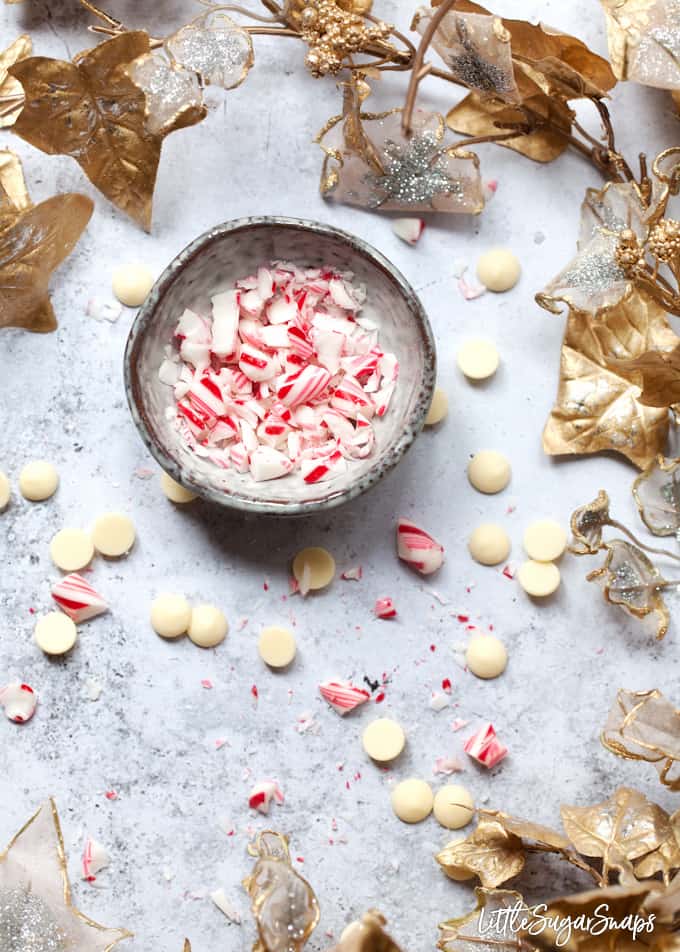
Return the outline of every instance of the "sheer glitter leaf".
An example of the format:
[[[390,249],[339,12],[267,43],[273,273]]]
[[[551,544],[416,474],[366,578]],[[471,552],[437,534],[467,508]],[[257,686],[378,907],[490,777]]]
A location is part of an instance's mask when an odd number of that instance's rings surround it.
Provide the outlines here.
[[[257,925],[259,941],[254,948],[254,952],[300,952],[318,923],[320,915],[317,899],[310,885],[291,867],[287,838],[277,833],[266,831],[258,835],[255,846],[249,850],[257,858],[252,873],[244,881],[243,885],[251,899],[251,907]]]
[[[604,309],[594,318],[584,312],[570,309],[561,353],[560,376],[557,399],[543,433],[543,449],[550,455],[591,453],[602,450],[612,450],[625,456],[641,468],[649,464],[665,445],[669,422],[667,410],[644,406],[639,399],[639,387],[619,368],[612,367],[611,359],[631,359],[651,349],[672,349],[676,339],[661,306],[642,292],[636,291],[616,306]]]
[[[647,352],[634,359],[619,363],[621,367],[641,389],[640,402],[648,406],[664,408],[680,402],[680,346],[676,346],[672,351],[653,351]]]
[[[655,87],[673,90],[680,89],[680,3],[676,0],[602,0],[607,19],[608,46],[613,69],[618,79],[629,80]]]
[[[95,186],[111,201],[146,229],[150,230],[153,194],[161,151],[162,137],[149,132],[146,126],[146,103],[144,93],[132,81],[125,70],[132,61],[149,52],[149,37],[144,31],[123,33],[78,56],[72,63],[44,57],[32,57],[15,64],[9,72],[22,83],[26,99],[24,107],[14,126],[14,131],[31,144],[49,154],[65,154],[74,158]]]
[[[440,937],[436,947],[443,952],[530,952],[534,947],[519,935],[512,931],[509,921],[511,914],[504,916],[501,911],[517,909],[520,915],[525,915],[529,912],[520,893],[508,890],[489,889],[477,887],[475,891],[477,902],[476,908],[466,915],[442,922],[439,926]]]
[[[607,555],[604,565],[587,576],[588,581],[597,581],[602,587],[607,601],[622,608],[626,613],[636,618],[642,618],[652,613],[656,614],[657,629],[656,636],[659,640],[664,637],[668,629],[670,615],[661,593],[665,581],[648,557],[637,547],[623,540],[613,540],[606,543]]]
[[[659,455],[633,483],[633,495],[641,518],[651,533],[657,536],[671,536],[680,537],[680,459],[667,459]]]
[[[9,74],[9,68],[17,62],[30,56],[32,52],[32,42],[30,37],[25,34],[20,36],[4,51],[0,53],[0,128],[6,128],[13,125],[23,106],[24,95],[22,87],[19,81]]]
[[[130,64],[127,71],[135,85],[143,91],[146,101],[146,128],[150,133],[163,135],[175,130],[196,124],[207,116],[207,110],[203,103],[203,94],[197,74],[169,62],[161,52],[153,52],[139,57]]]
[[[519,874],[525,866],[525,856],[521,839],[505,829],[503,823],[489,814],[481,816],[477,827],[473,833],[464,840],[451,843],[436,855],[436,860],[445,870],[477,876],[484,887],[494,888]]]
[[[645,761],[656,765],[662,783],[673,790],[680,790],[680,712],[657,690],[642,692],[633,692],[621,689],[609,714],[607,722],[601,734],[601,743],[611,752],[626,759]]]
[[[611,523],[609,511],[610,501],[608,495],[604,490],[600,490],[596,499],[592,502],[577,508],[571,515],[570,524],[573,538],[570,547],[570,551],[577,555],[585,555],[596,554],[602,547],[602,529]]]
[[[31,204],[26,188],[20,162],[17,156],[7,151],[0,151],[0,328],[12,326],[21,327],[34,332],[46,332],[56,329],[57,323],[47,290],[52,273],[72,251],[92,214],[93,204],[88,197],[75,193],[57,195],[35,206]]]
[[[226,90],[234,88],[243,82],[253,64],[254,58],[252,41],[249,34],[223,13],[209,12],[199,17],[166,39],[165,48],[177,64],[200,75],[205,84],[219,86]]]

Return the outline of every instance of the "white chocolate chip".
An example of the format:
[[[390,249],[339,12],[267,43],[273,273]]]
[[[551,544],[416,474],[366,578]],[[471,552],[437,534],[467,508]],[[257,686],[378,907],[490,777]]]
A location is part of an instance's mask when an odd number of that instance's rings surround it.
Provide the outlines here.
[[[9,504],[11,497],[11,488],[9,480],[4,473],[0,471],[0,511],[4,510]]]
[[[458,785],[448,785],[438,790],[434,798],[433,810],[436,820],[447,829],[460,829],[469,823],[474,813],[474,801],[471,794],[465,787]]]
[[[391,796],[391,804],[396,817],[406,823],[418,823],[428,817],[432,810],[434,797],[430,785],[422,779],[410,778],[399,783],[393,790]]]
[[[112,280],[112,289],[115,296],[122,304],[128,307],[139,307],[144,303],[154,283],[154,276],[146,266],[136,263],[130,263],[120,267],[114,272]]]
[[[561,579],[559,569],[553,563],[536,561],[530,559],[521,566],[518,572],[518,581],[525,592],[531,596],[540,598],[549,596],[555,592],[559,586]]]
[[[333,580],[335,573],[335,562],[332,555],[322,547],[310,547],[302,550],[294,557],[292,568],[294,577],[304,595],[308,590],[316,590],[324,588]]]
[[[43,501],[49,498],[56,492],[59,482],[59,476],[54,466],[46,461],[38,460],[29,463],[22,469],[19,478],[19,488],[24,498],[30,501]]]
[[[151,623],[154,630],[161,637],[171,639],[176,638],[187,633],[190,624],[192,615],[191,605],[183,595],[162,593],[152,602],[150,616]]]
[[[396,722],[387,718],[381,718],[372,722],[363,732],[362,741],[365,752],[374,760],[378,762],[389,762],[400,755],[405,745],[405,737],[402,727]]]
[[[50,544],[50,554],[55,564],[65,572],[76,572],[85,568],[91,561],[94,555],[94,546],[90,535],[83,530],[79,529],[65,528],[58,532],[53,538]]]
[[[282,668],[287,666],[294,660],[296,653],[296,643],[293,634],[287,629],[276,626],[264,627],[260,634],[258,644],[258,650],[261,658],[267,665],[273,668]]]
[[[560,524],[552,520],[542,520],[533,523],[526,529],[523,540],[525,549],[531,560],[542,562],[551,562],[561,557],[567,546],[567,534]]]
[[[72,649],[77,639],[77,629],[71,618],[59,611],[49,613],[37,620],[34,633],[37,644],[44,653],[51,655],[62,655]]]
[[[486,494],[495,494],[505,489],[511,479],[511,465],[505,456],[499,452],[491,450],[482,450],[475,454],[468,465],[468,477],[471,484],[477,490]]]
[[[477,264],[477,275],[482,284],[489,290],[496,292],[504,292],[509,290],[517,284],[521,271],[520,262],[514,253],[508,249],[502,248],[492,248],[479,258]]]
[[[183,505],[193,501],[197,498],[196,494],[192,492],[171,478],[166,472],[162,472],[160,479],[162,489],[167,498],[172,502],[179,505]]]
[[[96,520],[92,533],[92,539],[96,550],[101,554],[110,558],[118,558],[127,554],[134,544],[136,536],[135,528],[131,518],[121,513],[113,512],[102,515]]]
[[[494,636],[484,634],[471,637],[465,655],[465,659],[468,669],[476,676],[483,679],[493,679],[502,674],[507,665],[507,651],[502,641]]]
[[[473,559],[483,565],[496,565],[506,560],[510,552],[511,544],[509,536],[501,526],[489,523],[478,526],[472,533],[468,541],[468,549]]]
[[[447,393],[439,387],[436,387],[428,413],[425,419],[425,425],[429,426],[433,426],[441,422],[447,416],[449,403]]]
[[[490,378],[496,371],[499,365],[499,354],[493,342],[483,339],[468,339],[458,351],[457,358],[458,367],[468,379],[478,381]]]
[[[204,648],[215,647],[225,639],[229,629],[227,620],[223,612],[218,608],[209,604],[202,604],[195,607],[192,612],[188,632],[189,638],[197,645]]]

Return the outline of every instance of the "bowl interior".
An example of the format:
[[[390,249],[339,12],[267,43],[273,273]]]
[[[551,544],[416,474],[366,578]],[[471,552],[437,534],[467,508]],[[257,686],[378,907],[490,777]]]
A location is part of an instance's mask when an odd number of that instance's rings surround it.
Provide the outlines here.
[[[193,242],[168,267],[155,286],[133,324],[126,352],[126,383],[133,416],[152,454],[171,476],[205,497],[238,509],[296,514],[327,507],[366,490],[397,462],[419,431],[431,400],[435,375],[435,350],[430,328],[422,306],[410,286],[384,257],[355,237],[316,223],[276,219],[249,219],[222,225]],[[351,463],[347,472],[328,481],[306,486],[298,472],[269,482],[255,482],[250,475],[222,469],[198,457],[184,446],[166,410],[174,405],[173,389],[161,383],[157,374],[167,345],[172,343],[175,325],[186,306],[209,317],[211,313],[210,296],[233,285],[234,280],[254,272],[258,265],[281,259],[308,267],[327,266],[354,273],[356,281],[366,283],[367,298],[361,314],[378,322],[380,348],[396,353],[400,365],[399,380],[386,417],[375,423],[377,446],[369,458]]]

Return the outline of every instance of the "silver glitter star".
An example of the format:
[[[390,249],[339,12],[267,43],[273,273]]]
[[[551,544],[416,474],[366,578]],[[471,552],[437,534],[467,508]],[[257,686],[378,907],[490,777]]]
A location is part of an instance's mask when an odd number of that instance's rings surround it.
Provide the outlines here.
[[[449,54],[448,59],[449,66],[454,75],[469,88],[487,92],[494,92],[500,94],[510,93],[514,88],[514,78],[511,72],[484,58],[471,39],[466,22],[462,17],[457,17],[455,23],[462,52]]]
[[[462,196],[462,186],[448,174],[447,155],[439,148],[439,140],[433,131],[415,134],[404,146],[390,139],[385,141],[383,161],[384,174],[371,173],[362,180],[373,190],[372,207],[378,207],[391,199],[407,205],[431,204],[437,195]]]
[[[19,888],[0,891],[0,952],[66,952],[66,938],[47,905],[39,896]]]

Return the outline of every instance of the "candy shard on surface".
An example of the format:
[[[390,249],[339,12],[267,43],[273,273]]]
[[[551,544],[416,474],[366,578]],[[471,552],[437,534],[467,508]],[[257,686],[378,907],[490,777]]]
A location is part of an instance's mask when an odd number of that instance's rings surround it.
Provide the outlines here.
[[[444,559],[444,548],[426,532],[408,520],[400,518],[397,524],[397,551],[399,558],[421,574],[426,575],[432,574],[440,568]]]
[[[463,750],[471,757],[484,766],[490,769],[506,757],[508,752],[507,748],[501,744],[491,723],[485,723],[478,731],[465,741]]]
[[[96,874],[109,865],[110,861],[109,854],[102,844],[91,837],[87,837],[84,845],[82,857],[82,878],[88,882],[95,882],[96,878]]]
[[[397,611],[393,601],[390,597],[384,597],[376,600],[374,608],[374,611],[377,617],[381,619],[390,619],[397,616]]]
[[[33,717],[37,704],[37,696],[32,688],[27,684],[19,682],[13,682],[0,689],[0,704],[4,709],[6,717],[11,721],[18,724],[26,723]]]
[[[330,680],[319,684],[319,690],[321,695],[337,713],[343,716],[366,702],[370,699],[370,692],[347,681],[337,680]]]
[[[249,807],[263,814],[268,814],[271,801],[273,800],[280,805],[284,802],[284,796],[277,782],[272,780],[266,780],[257,783],[253,786],[249,795],[248,802]]]
[[[345,570],[341,573],[341,578],[344,580],[350,580],[357,581],[361,580],[363,574],[362,565],[356,565],[358,566],[353,566]]]
[[[51,591],[52,597],[59,607],[77,624],[84,622],[108,611],[109,607],[106,601],[90,584],[87,580],[77,573],[71,573],[53,584]]]
[[[418,241],[426,227],[424,220],[417,218],[406,218],[396,218],[392,220],[392,227],[395,234],[404,241],[409,244],[414,246]]]
[[[210,898],[215,905],[227,918],[227,919],[235,924],[241,924],[242,918],[240,913],[228,898],[223,888],[220,888],[210,893]]]

